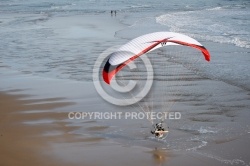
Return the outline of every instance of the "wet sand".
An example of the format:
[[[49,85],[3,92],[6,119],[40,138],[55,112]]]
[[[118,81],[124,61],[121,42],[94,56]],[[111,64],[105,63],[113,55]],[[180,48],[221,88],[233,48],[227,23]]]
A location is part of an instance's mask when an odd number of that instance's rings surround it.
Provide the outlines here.
[[[0,92],[1,114],[1,126],[1,139],[0,143],[1,145],[1,165],[48,165],[45,163],[51,163],[51,165],[55,165],[56,162],[48,155],[45,152],[50,150],[49,144],[57,140],[61,139],[60,133],[64,133],[64,137],[63,139],[68,140],[74,138],[66,135],[67,131],[72,129],[74,127],[65,127],[63,123],[53,123],[54,119],[60,120],[61,119],[65,119],[63,115],[59,113],[48,112],[34,113],[29,113],[29,111],[39,110],[44,111],[48,111],[55,108],[59,108],[65,106],[74,104],[70,102],[60,102],[61,98],[55,98],[27,100],[22,100],[26,95],[9,95],[8,92]],[[42,136],[47,132],[53,134],[49,136]],[[47,123],[46,120],[48,119],[52,119],[52,123]],[[31,121],[37,121],[33,124],[26,124]],[[44,102],[47,104],[37,104],[37,102]],[[10,92],[14,92],[19,90],[13,90]]]
[[[167,152],[160,150],[151,150],[147,147],[130,145],[119,143],[113,139],[107,137],[104,133],[110,130],[111,126],[105,126],[100,122],[93,120],[77,120],[69,121],[67,111],[80,111],[83,109],[76,109],[77,102],[72,102],[63,97],[47,98],[30,95],[24,95],[24,93],[30,93],[29,90],[12,89],[0,92],[1,114],[0,134],[1,154],[1,165],[88,165],[125,165],[129,164],[142,165],[151,165],[155,163],[165,161],[167,157]],[[24,80],[24,85],[32,80],[19,77]],[[33,79],[34,84],[41,81]],[[71,84],[62,86],[68,88]],[[43,83],[39,86],[42,90]],[[55,90],[62,90],[59,87]],[[54,82],[51,79],[49,83]]]

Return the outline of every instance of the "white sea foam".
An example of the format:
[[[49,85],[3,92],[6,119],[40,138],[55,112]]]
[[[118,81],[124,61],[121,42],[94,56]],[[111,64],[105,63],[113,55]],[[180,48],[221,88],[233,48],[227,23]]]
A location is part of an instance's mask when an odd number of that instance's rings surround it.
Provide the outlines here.
[[[164,25],[170,28],[170,31],[183,33],[206,40],[221,43],[233,44],[239,47],[250,48],[250,35],[249,20],[245,19],[250,17],[250,13],[246,10],[238,9],[231,9],[220,7],[213,8],[209,8],[205,10],[190,11],[186,11],[167,13],[160,16],[156,17],[156,22],[160,24]]]
[[[213,133],[217,133],[217,131],[210,129],[212,128],[207,129],[202,127],[201,126],[199,130],[198,128],[199,133],[202,134]]]
[[[193,141],[197,141],[201,142],[201,144],[197,146],[190,148],[186,149],[186,151],[195,151],[203,147],[207,146],[207,142],[202,140],[196,139],[191,140]]]
[[[221,10],[223,8],[221,7],[213,7],[215,8],[211,8],[205,9],[210,11],[217,10]]]

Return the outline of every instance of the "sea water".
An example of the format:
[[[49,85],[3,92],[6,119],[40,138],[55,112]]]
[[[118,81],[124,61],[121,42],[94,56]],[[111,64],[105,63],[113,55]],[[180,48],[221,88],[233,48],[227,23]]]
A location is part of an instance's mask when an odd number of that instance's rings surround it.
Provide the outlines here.
[[[41,0],[36,1],[10,0],[0,0],[0,61],[12,69],[45,77],[65,79],[72,79],[82,81],[91,81],[91,72],[95,60],[104,49],[117,43],[113,42],[105,45],[105,38],[101,43],[93,38],[91,42],[87,43],[88,47],[83,47],[84,40],[62,40],[60,36],[56,35],[53,28],[44,26],[43,23],[55,18],[71,16],[94,15],[104,15],[110,17],[110,10],[117,10],[117,16],[119,21],[128,27],[117,32],[113,32],[120,42],[119,44],[126,43],[127,41],[143,34],[158,31],[171,31],[185,34],[195,38],[206,46],[211,51],[211,61],[210,65],[195,64],[200,73],[215,79],[221,79],[230,83],[249,89],[250,77],[250,69],[249,65],[250,57],[250,2],[247,0],[241,0],[237,1],[231,0],[218,0],[204,1],[200,0],[184,1],[179,0],[171,1],[167,1],[161,0],[153,2],[148,0],[137,0],[132,2],[126,1],[98,0],[78,1],[54,0],[49,2]],[[94,43],[98,43],[99,51],[97,47]]]

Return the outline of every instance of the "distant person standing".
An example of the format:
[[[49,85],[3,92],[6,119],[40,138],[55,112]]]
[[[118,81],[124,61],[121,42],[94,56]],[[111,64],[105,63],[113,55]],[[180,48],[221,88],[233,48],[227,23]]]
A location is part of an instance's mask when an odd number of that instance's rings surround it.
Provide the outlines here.
[[[116,17],[116,10],[114,12]]]
[[[111,10],[111,16],[113,16],[113,10]]]

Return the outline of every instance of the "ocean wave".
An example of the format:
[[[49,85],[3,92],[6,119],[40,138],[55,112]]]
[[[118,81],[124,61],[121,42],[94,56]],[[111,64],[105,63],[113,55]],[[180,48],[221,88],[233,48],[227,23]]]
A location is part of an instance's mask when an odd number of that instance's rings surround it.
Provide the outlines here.
[[[214,134],[218,132],[217,129],[209,127],[204,127],[202,126],[198,128],[193,127],[195,126],[190,127],[189,125],[189,127],[185,126],[182,127],[178,130],[184,131],[190,133],[197,134],[195,135],[200,134]]]
[[[131,8],[150,8],[152,6],[148,5],[141,5],[137,4],[139,5],[134,5],[128,6]]]
[[[156,17],[156,22],[162,25],[169,27],[170,31],[184,33],[196,38],[198,38],[209,41],[220,43],[232,44],[236,46],[246,48],[250,48],[250,37],[249,20],[246,20],[250,15],[248,10],[236,10],[226,9],[222,7],[217,7],[215,8],[210,8],[206,10],[190,11],[186,11],[167,13],[160,16]]]
[[[216,7],[212,8],[205,9],[209,11],[220,10],[223,8],[221,7]]]

